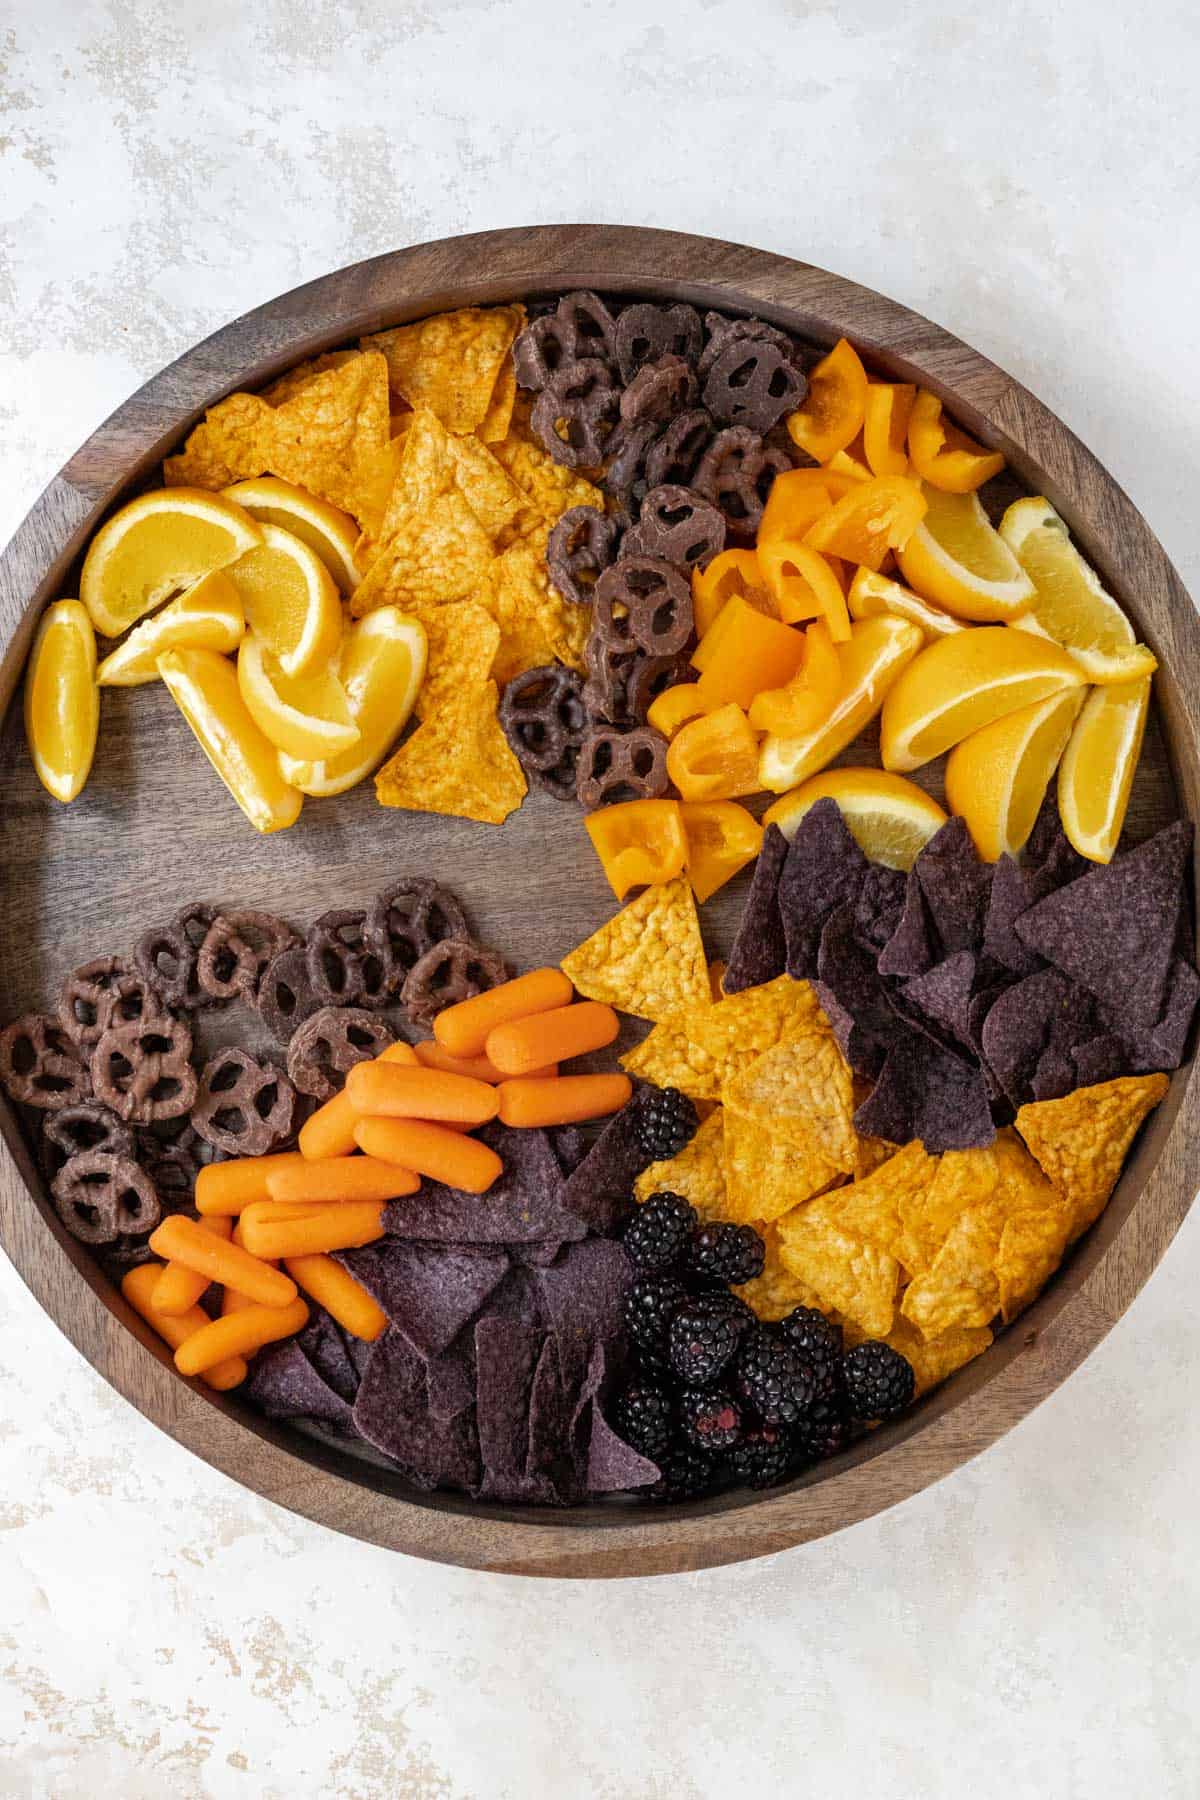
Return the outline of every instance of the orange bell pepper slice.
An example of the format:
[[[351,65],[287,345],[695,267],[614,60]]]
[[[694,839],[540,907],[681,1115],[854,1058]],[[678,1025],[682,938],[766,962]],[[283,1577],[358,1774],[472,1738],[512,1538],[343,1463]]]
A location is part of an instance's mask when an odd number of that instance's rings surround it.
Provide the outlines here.
[[[836,504],[810,527],[803,542],[811,548],[835,555],[877,571],[889,549],[904,547],[929,507],[919,483],[904,476],[877,477],[860,485]]]
[[[676,684],[659,694],[647,709],[647,722],[669,741],[681,726],[693,718],[701,716],[712,708],[701,694],[697,682]]]
[[[851,481],[860,482],[871,480],[873,472],[866,458],[864,432],[860,431],[849,446],[837,452],[825,466],[825,472],[842,475]]]
[[[703,671],[697,684],[701,695],[713,708],[731,701],[746,709],[757,691],[785,684],[802,664],[804,655],[803,637],[790,626],[758,613],[741,595],[731,598],[697,650],[696,658],[703,657]],[[708,644],[709,635],[717,638],[714,647]]]
[[[760,544],[757,552],[760,566],[777,602],[781,619],[789,624],[814,618],[825,618],[835,642],[848,641],[849,620],[842,583],[834,564],[803,541],[781,536]]]
[[[729,799],[704,802],[683,802],[680,807],[688,843],[688,876],[697,902],[702,903],[758,855],[764,829],[746,808]]]
[[[632,887],[662,885],[682,873],[687,859],[687,840],[678,802],[670,799],[644,799],[611,805],[588,815],[583,822],[616,898],[620,901]]]
[[[757,738],[742,708],[732,702],[683,726],[669,745],[666,758],[668,774],[685,802],[733,799],[759,790]]]
[[[906,444],[909,422],[916,395],[916,387],[911,384],[872,383],[868,385],[863,433],[864,454],[871,473],[878,476],[907,474],[909,463]]]
[[[973,491],[1004,468],[1004,457],[998,453],[990,453],[943,418],[943,404],[933,393],[922,389],[916,396],[908,426],[908,447],[914,471],[932,486],[942,491],[961,494]]]
[[[691,581],[695,631],[702,638],[730,598],[738,594],[745,596],[763,612],[773,611],[771,599],[764,589],[753,550],[733,549],[719,553],[703,570],[693,570]]]
[[[824,621],[815,621],[804,634],[806,655],[803,667],[788,683],[774,690],[765,691],[754,697],[749,710],[750,722],[755,729],[786,737],[803,736],[816,729],[831,715],[841,692],[842,678],[839,654]]]
[[[787,417],[787,428],[794,442],[820,463],[828,462],[836,453],[851,444],[863,425],[868,379],[860,358],[846,339],[842,337],[831,351],[811,372],[804,406]]]

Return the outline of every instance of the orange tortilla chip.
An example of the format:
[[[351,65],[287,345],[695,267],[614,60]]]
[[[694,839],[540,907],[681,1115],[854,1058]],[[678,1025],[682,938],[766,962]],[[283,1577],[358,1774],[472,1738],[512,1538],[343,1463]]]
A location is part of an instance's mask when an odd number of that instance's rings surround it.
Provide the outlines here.
[[[904,1317],[897,1317],[885,1341],[908,1360],[914,1371],[916,1397],[929,1391],[988,1348],[993,1340],[991,1330],[986,1327],[955,1327],[927,1342]]]
[[[551,587],[545,565],[546,532],[543,528],[530,537],[517,540],[494,561],[476,597],[495,616],[502,638],[492,674],[501,687],[524,671],[557,660],[581,672],[585,670],[584,653],[590,622],[590,609],[569,605]]]
[[[524,323],[524,307],[513,305],[487,308],[467,308],[438,315],[365,338],[362,347],[385,355],[391,387],[415,409],[423,407],[436,414],[448,431],[460,436],[474,432],[485,422],[503,369],[510,364],[511,345]]]
[[[472,437],[461,438],[449,437],[447,441],[455,483],[490,538],[496,539],[513,524],[523,509],[524,501],[520,490],[485,444]]]
[[[704,1223],[716,1223],[728,1218],[723,1147],[723,1124],[721,1112],[719,1108],[701,1123],[687,1146],[673,1158],[653,1163],[636,1178],[634,1189],[637,1200],[644,1203],[655,1192],[668,1191],[679,1194],[690,1201]]]
[[[816,1157],[843,1173],[853,1173],[858,1148],[852,1121],[853,1103],[851,1073],[831,1033],[809,1029],[772,1048],[724,1084],[725,1105],[747,1119],[752,1119],[783,1143],[805,1156]]]
[[[838,1166],[820,1153],[813,1140],[802,1148],[776,1134],[768,1125],[743,1116],[727,1105],[723,1109],[728,1218],[736,1223],[773,1222],[823,1191],[840,1176]]]
[[[497,721],[498,691],[490,680],[482,687],[460,693],[455,701],[422,723],[376,775],[376,796],[383,806],[462,817],[498,825],[521,804],[526,792],[526,781]]]
[[[740,991],[657,1027],[640,1045],[620,1059],[627,1072],[662,1086],[675,1085],[695,1100],[721,1098],[725,1084],[775,1045],[816,1029],[829,1029],[811,985],[782,975],[771,982]]]
[[[778,1232],[775,1224],[764,1224],[759,1228],[766,1248],[763,1273],[750,1282],[734,1287],[732,1291],[751,1307],[759,1319],[777,1322],[799,1306],[821,1309],[816,1293],[787,1269],[781,1258]]]
[[[686,878],[680,877],[668,883],[649,888],[563,959],[561,968],[584,997],[602,1001],[634,1016],[659,1020],[692,1010],[705,1001],[708,991],[707,965],[693,895]]]
[[[415,704],[418,719],[429,719],[446,708],[452,708],[460,695],[481,689],[488,680],[500,640],[500,631],[490,613],[470,600],[408,610],[409,616],[416,617],[425,630],[428,647],[426,673]]]
[[[482,442],[490,444],[502,441],[510,431],[517,394],[517,384],[515,370],[510,356],[505,361],[498,374],[485,416],[477,428],[476,434]]]
[[[1059,1265],[1068,1244],[1069,1216],[1058,1210],[1026,1210],[1010,1215],[1004,1224],[996,1257],[995,1269],[999,1292],[999,1309],[1005,1323],[1009,1323],[1030,1304]]]
[[[566,510],[583,504],[603,511],[603,497],[599,489],[582,477],[558,464],[527,434],[527,430],[514,421],[514,428],[505,439],[490,445],[493,453],[525,496],[532,515],[530,523],[551,527]]]
[[[237,481],[268,472],[270,465],[271,408],[256,395],[237,392],[209,410],[204,420],[192,430],[181,453],[166,459],[163,465],[164,482],[167,487],[194,486],[217,490]]]
[[[838,1312],[857,1325],[869,1337],[885,1337],[892,1326],[901,1270],[895,1258],[847,1233],[837,1225],[830,1211],[837,1195],[813,1201],[786,1216],[778,1224],[780,1255],[785,1267],[819,1297],[820,1310]]]
[[[999,1310],[1000,1294],[995,1267],[1005,1220],[1003,1199],[995,1193],[990,1198],[965,1210],[954,1223],[929,1269],[915,1277],[906,1290],[902,1304],[902,1315],[911,1321],[927,1340],[953,1327],[981,1327],[988,1324]]]
[[[1143,1121],[1164,1096],[1170,1084],[1165,1073],[1124,1077],[1078,1090],[1060,1099],[1023,1105],[1017,1113],[1016,1128],[1054,1187],[1063,1195],[1071,1207],[1070,1236],[1073,1240],[1091,1225],[1104,1208],[1118,1180],[1128,1149]]]
[[[905,1253],[904,1207],[923,1192],[934,1177],[938,1166],[936,1158],[928,1155],[919,1142],[912,1142],[902,1148],[867,1177],[858,1179],[829,1199],[828,1212],[840,1229],[886,1253],[910,1269]]]
[[[295,366],[262,391],[259,397],[269,405],[278,407],[292,398],[313,380],[315,376],[331,369],[339,369],[362,353],[357,350],[341,350],[322,354]]]
[[[926,1179],[903,1196],[900,1207],[902,1235],[896,1252],[912,1276],[929,1270],[962,1213],[991,1199],[996,1193],[999,1179],[997,1160],[992,1146],[987,1148],[945,1152],[939,1159],[931,1159]]]

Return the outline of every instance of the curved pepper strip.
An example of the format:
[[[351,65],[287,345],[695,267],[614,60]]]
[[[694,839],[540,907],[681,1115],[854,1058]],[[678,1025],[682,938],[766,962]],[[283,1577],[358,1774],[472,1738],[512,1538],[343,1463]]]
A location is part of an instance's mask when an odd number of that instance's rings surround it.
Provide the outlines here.
[[[759,854],[764,829],[746,808],[729,799],[704,802],[683,802],[680,807],[688,846],[688,875],[697,902],[702,903]]]
[[[633,887],[662,885],[680,875],[686,865],[688,844],[678,801],[668,799],[645,799],[611,805],[587,816],[583,822],[618,901]]]
[[[701,692],[696,682],[675,684],[658,695],[647,710],[647,723],[669,741],[685,723],[713,709]]]
[[[711,708],[733,701],[745,709],[759,690],[784,685],[800,667],[804,658],[803,636],[779,620],[763,616],[741,596],[732,597],[697,650],[695,660],[704,657],[698,688]],[[711,635],[718,641],[711,647],[707,641]]]
[[[733,549],[718,553],[704,570],[693,570],[691,582],[695,631],[700,638],[704,636],[729,599],[736,595],[758,595],[766,608],[771,603],[764,590],[754,551],[742,549]]]
[[[841,338],[833,349],[811,372],[804,406],[786,419],[788,430],[794,442],[818,462],[824,463],[851,444],[863,425],[868,379],[861,360],[846,339]]]
[[[824,618],[836,643],[849,638],[849,620],[843,589],[836,570],[827,559],[804,542],[790,537],[777,537],[760,544],[757,553],[760,566],[778,606],[781,619],[788,624],[815,618]]]
[[[845,558],[877,572],[889,550],[903,547],[929,508],[918,482],[902,476],[875,477],[845,496],[810,527],[803,540],[811,548]]]
[[[749,709],[750,722],[755,729],[783,736],[802,736],[817,729],[831,714],[841,691],[842,677],[840,659],[825,622],[816,620],[805,633],[805,662],[800,671],[787,683],[774,690],[765,691],[756,696]]]
[[[908,447],[914,471],[932,486],[942,491],[959,494],[973,491],[1004,468],[1004,457],[998,453],[989,453],[943,418],[943,403],[929,391],[921,390],[916,396],[908,426]]]
[[[907,474],[909,464],[906,446],[908,427],[916,396],[916,387],[911,384],[870,383],[868,387],[863,434],[865,460],[875,476]]]
[[[683,726],[669,745],[666,759],[668,775],[685,802],[731,799],[758,791],[758,740],[743,709],[732,702]]]

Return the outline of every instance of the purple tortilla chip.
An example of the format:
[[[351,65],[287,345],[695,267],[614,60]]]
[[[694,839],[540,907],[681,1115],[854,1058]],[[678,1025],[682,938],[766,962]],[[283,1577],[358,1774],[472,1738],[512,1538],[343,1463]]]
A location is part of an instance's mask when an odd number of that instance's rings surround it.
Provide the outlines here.
[[[349,1405],[353,1403],[362,1376],[347,1346],[347,1335],[327,1311],[308,1297],[310,1318],[294,1339],[322,1379]]]
[[[929,1153],[983,1147],[994,1141],[995,1131],[982,1072],[977,1066],[915,1034],[895,1044],[889,1051],[876,1088],[854,1114],[854,1124],[861,1134],[880,1136],[901,1144],[918,1139]]]
[[[566,1181],[562,1197],[564,1208],[594,1232],[611,1231],[631,1207],[634,1181],[652,1159],[638,1141],[637,1122],[657,1091],[645,1085],[639,1086],[628,1103],[610,1118],[588,1152]]]
[[[1133,1072],[1164,1071],[1179,1067],[1184,1058],[1193,1017],[1200,994],[1200,980],[1191,964],[1182,958],[1176,958],[1170,967],[1162,1015],[1147,1031],[1130,1034],[1126,1069]]]
[[[510,1261],[503,1251],[486,1252],[472,1247],[386,1240],[367,1247],[337,1253],[344,1266],[366,1289],[421,1357],[434,1356],[451,1344],[467,1321],[474,1316],[508,1271]]]
[[[960,950],[979,951],[982,947],[992,874],[990,865],[980,862],[964,819],[954,816],[939,830],[918,855],[914,867],[939,949],[938,961]]]
[[[1075,1046],[1096,1037],[1099,1027],[1094,999],[1052,968],[1043,968],[1005,990],[993,1003],[982,1025],[982,1054],[1014,1107],[1018,1107],[1031,1097],[1059,1097],[1036,1093],[1035,1078],[1044,1054],[1052,1049],[1057,1055],[1047,1060],[1040,1084],[1045,1088],[1059,1084],[1071,1070],[1070,1055]]]
[[[399,1332],[390,1326],[375,1346],[353,1410],[354,1422],[361,1435],[400,1465],[421,1485],[454,1487],[474,1492],[481,1476],[474,1409],[466,1409],[448,1420],[437,1420],[429,1410],[424,1363]]]
[[[567,1125],[550,1130],[547,1135],[564,1177],[569,1176],[584,1158],[589,1148],[589,1140],[587,1135],[579,1126]]]
[[[1016,921],[1020,940],[1106,1004],[1123,1029],[1145,1029],[1163,1015],[1168,980],[1185,902],[1185,883],[1192,838],[1192,826],[1181,819],[1107,865],[1099,865],[1040,901]]]
[[[872,1059],[872,1047],[886,1049],[906,1028],[894,1009],[886,985],[879,975],[876,953],[860,940],[855,930],[853,906],[845,905],[831,915],[822,930],[818,960],[816,990],[828,1015],[831,1002],[843,1017],[850,1017],[857,1037],[852,1037],[851,1050],[841,1046],[852,1067],[856,1066],[855,1057]]]
[[[578,1496],[579,1483],[571,1439],[572,1397],[566,1394],[562,1382],[556,1341],[551,1333],[544,1340],[531,1383],[525,1470],[526,1477],[533,1482],[544,1481],[560,1500],[567,1501]]]
[[[818,955],[823,929],[832,912],[848,903],[853,906],[866,879],[869,863],[849,830],[834,799],[822,797],[804,815],[793,837],[779,882],[779,903],[787,946],[787,972],[795,979],[808,979],[818,973]]]
[[[730,994],[771,981],[785,971],[787,951],[783,923],[779,907],[779,883],[789,847],[787,839],[777,825],[771,824],[766,828],[724,976],[724,990]]]
[[[343,1330],[342,1337],[349,1360],[353,1366],[360,1385],[374,1350],[374,1343],[362,1340]]]
[[[903,909],[894,930],[880,952],[878,966],[880,974],[890,977],[903,977],[921,974],[933,966],[936,960],[933,943],[933,933],[919,880],[911,870],[907,876]]]
[[[1011,858],[1005,854],[995,863],[989,904],[985,922],[983,948],[986,956],[1019,978],[1034,972],[1041,966],[1041,959],[1022,942],[1015,930],[1015,920],[1033,904],[1032,877]]]
[[[857,1027],[852,1015],[841,1003],[831,988],[818,979],[812,985],[821,1007],[829,1022],[836,1042],[844,1058],[854,1073],[868,1080],[875,1080],[882,1069],[885,1053],[885,1045]]]
[[[1105,1033],[1075,1047],[1071,1054],[1074,1077],[1072,1088],[1096,1085],[1116,1078],[1130,1069],[1129,1053],[1121,1039],[1113,1033]]]
[[[534,1372],[544,1340],[539,1329],[521,1321],[483,1317],[475,1323],[475,1337],[477,1370],[476,1410],[483,1478],[480,1490],[481,1497],[513,1501],[536,1498],[542,1484],[535,1479],[532,1484],[526,1472],[531,1390]]]
[[[1048,792],[1042,803],[1038,817],[1023,852],[1023,868],[1030,883],[1031,904],[1085,873],[1092,865],[1074,849],[1063,830],[1055,796]]]
[[[425,1370],[427,1399],[430,1412],[435,1419],[444,1420],[454,1417],[475,1401],[476,1373],[474,1328],[468,1325],[443,1353],[426,1361]]]
[[[964,950],[956,952],[923,974],[911,978],[903,985],[904,998],[938,1027],[969,1048],[972,1042],[969,1021],[969,1008],[976,971],[976,957],[971,951]]]
[[[518,1244],[506,1246],[511,1260],[526,1267],[542,1267],[554,1262],[563,1248],[562,1242],[556,1240],[542,1240],[527,1244]]]
[[[611,1360],[619,1363],[624,1347],[622,1301],[632,1278],[631,1266],[620,1244],[606,1239],[594,1239],[568,1246],[555,1266],[531,1272],[540,1288],[547,1317],[555,1336],[564,1386],[569,1392],[580,1388],[594,1349],[604,1346]]]
[[[1032,1099],[1039,1102],[1061,1098],[1073,1091],[1076,1085],[1074,1065],[1068,1055],[1052,1043],[1046,1047],[1039,1059],[1031,1084]]]
[[[591,1417],[591,1428],[587,1464],[586,1484],[589,1491],[595,1493],[617,1492],[650,1485],[658,1480],[660,1472],[657,1466],[637,1452],[614,1432],[606,1420],[598,1402],[593,1402]]]
[[[352,1406],[325,1381],[294,1338],[269,1345],[254,1358],[242,1393],[269,1417],[281,1419],[309,1418],[343,1431],[353,1429]]]
[[[878,950],[882,950],[896,931],[904,912],[907,882],[904,872],[879,864],[871,863],[855,904],[855,928],[858,936]]]
[[[544,1131],[514,1130],[493,1121],[474,1134],[499,1154],[505,1169],[485,1195],[470,1194],[427,1180],[415,1194],[389,1204],[384,1213],[385,1232],[391,1238],[487,1245],[555,1239],[563,1241],[584,1236],[585,1224],[562,1207],[564,1184],[561,1169]]]

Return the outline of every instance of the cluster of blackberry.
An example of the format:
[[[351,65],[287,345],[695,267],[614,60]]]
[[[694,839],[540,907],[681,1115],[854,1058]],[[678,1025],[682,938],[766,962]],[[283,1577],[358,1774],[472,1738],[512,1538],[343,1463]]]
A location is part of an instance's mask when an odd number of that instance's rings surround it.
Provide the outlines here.
[[[638,1209],[624,1232],[624,1247],[636,1273],[625,1300],[625,1320],[636,1359],[636,1373],[617,1403],[615,1422],[621,1436],[661,1468],[655,1496],[669,1501],[695,1497],[728,1480],[762,1489],[841,1449],[856,1427],[900,1413],[913,1397],[915,1376],[907,1360],[884,1342],[868,1341],[844,1352],[841,1328],[815,1309],[800,1307],[777,1324],[762,1323],[732,1289],[762,1274],[766,1247],[749,1225],[701,1224],[693,1207],[677,1193],[659,1192]]]

